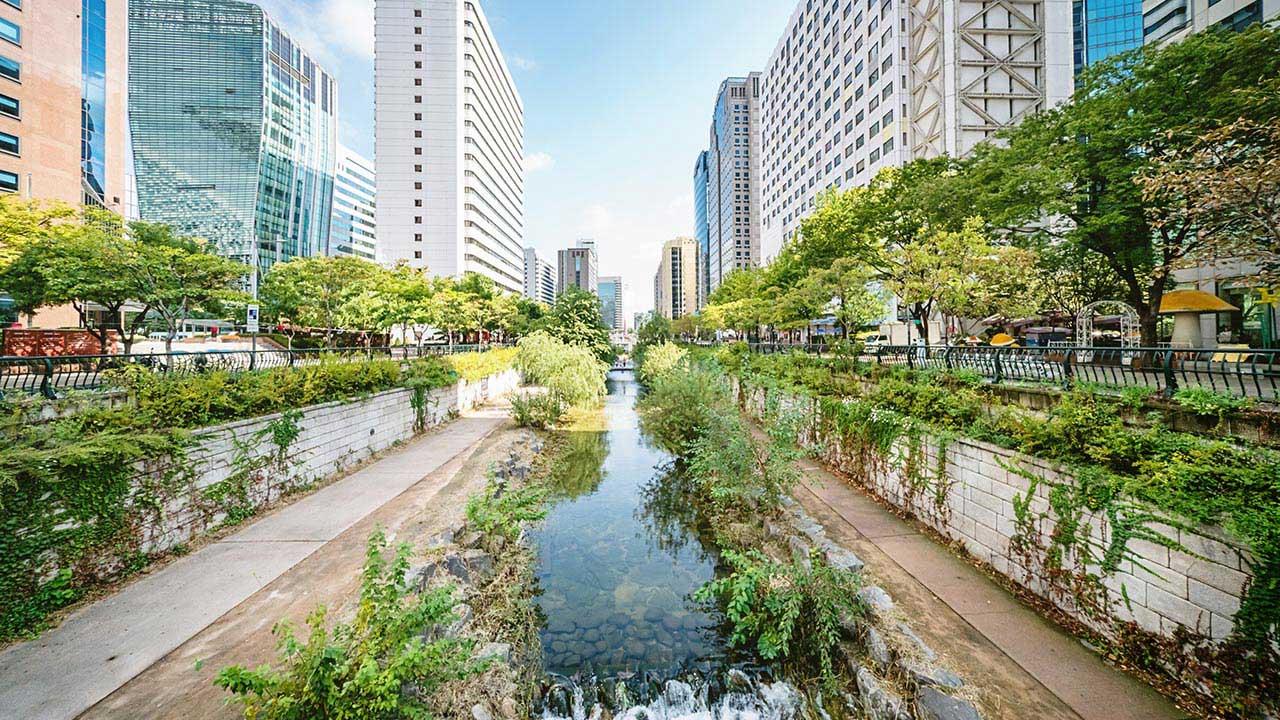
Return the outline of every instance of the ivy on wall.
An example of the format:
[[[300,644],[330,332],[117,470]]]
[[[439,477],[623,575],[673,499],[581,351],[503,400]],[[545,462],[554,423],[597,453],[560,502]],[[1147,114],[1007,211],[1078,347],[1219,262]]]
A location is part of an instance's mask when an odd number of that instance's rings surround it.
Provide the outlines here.
[[[1127,603],[1127,597],[1110,598],[1101,580],[1135,557],[1129,544],[1138,539],[1176,548],[1178,544],[1160,528],[1219,524],[1249,545],[1251,579],[1234,622],[1235,633],[1226,643],[1213,643],[1191,631],[1180,631],[1177,643],[1148,634],[1141,643],[1136,625],[1117,632],[1145,666],[1179,675],[1192,686],[1213,688],[1213,704],[1228,716],[1248,717],[1280,693],[1277,651],[1280,628],[1280,454],[1269,448],[1175,432],[1158,424],[1147,428],[1128,427],[1120,415],[1126,400],[1083,390],[1064,395],[1057,404],[1038,414],[1004,403],[975,377],[858,366],[836,373],[825,361],[803,356],[743,356],[721,353],[736,364],[744,387],[767,393],[779,390],[811,398],[819,434],[841,441],[843,467],[852,469],[864,484],[888,466],[900,469],[911,511],[921,515],[921,501],[929,496],[945,498],[946,490],[937,484],[945,472],[926,473],[920,434],[969,437],[1066,465],[1073,482],[1049,481],[1018,465],[1008,468],[1033,484],[1028,492],[1014,499],[1017,519],[1013,550],[1036,577],[1087,614],[1105,617],[1114,602]],[[1085,518],[1098,515],[1107,518],[1106,542],[1091,534]],[[1031,501],[1039,490],[1044,502]],[[1190,653],[1197,661],[1182,662]]]
[[[452,359],[428,358],[405,363],[388,360],[326,362],[303,366],[233,374],[221,371],[172,378],[129,367],[115,374],[112,383],[130,394],[125,407],[88,406],[74,415],[41,424],[25,422],[21,411],[0,412],[0,641],[31,636],[46,627],[50,614],[84,597],[98,587],[140,571],[158,557],[147,545],[147,532],[162,525],[172,500],[180,497],[203,518],[199,523],[244,521],[262,504],[252,493],[266,474],[286,470],[290,446],[300,434],[301,407],[361,397],[400,387],[412,387],[418,428],[425,428],[430,391],[457,381]],[[231,477],[197,492],[188,452],[192,429],[275,413],[281,414],[256,435],[236,443]],[[504,369],[512,364],[509,355],[502,359],[463,359],[463,364]],[[261,453],[264,443],[274,449]]]

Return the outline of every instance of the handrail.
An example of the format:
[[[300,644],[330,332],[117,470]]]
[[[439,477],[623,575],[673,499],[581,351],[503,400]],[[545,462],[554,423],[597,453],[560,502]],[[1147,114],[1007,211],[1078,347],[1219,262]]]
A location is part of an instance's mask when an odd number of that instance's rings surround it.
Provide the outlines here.
[[[988,381],[1052,384],[1064,387],[1087,383],[1120,388],[1142,386],[1170,397],[1181,388],[1200,388],[1226,395],[1274,403],[1280,402],[1280,349],[1187,349],[1163,347],[1042,346],[1020,347],[918,345],[889,345],[864,348],[860,360],[888,366],[904,366],[914,370],[931,369],[976,372]],[[799,351],[814,354],[830,353],[829,346],[776,343],[750,343],[751,350],[762,355]]]
[[[214,371],[243,372],[312,364],[335,359],[352,360],[396,359],[405,360],[473,352],[508,346],[506,343],[384,347],[352,347],[307,349],[217,350],[120,355],[0,356],[0,399],[9,393],[38,394],[51,400],[70,390],[96,390],[103,386],[107,371],[131,366],[140,367],[163,375],[191,375]]]

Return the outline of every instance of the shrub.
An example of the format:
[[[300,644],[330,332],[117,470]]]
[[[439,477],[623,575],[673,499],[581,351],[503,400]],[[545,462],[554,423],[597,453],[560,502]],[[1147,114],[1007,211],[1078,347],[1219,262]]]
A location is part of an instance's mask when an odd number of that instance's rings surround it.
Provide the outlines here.
[[[861,614],[862,610],[856,599],[861,577],[855,572],[833,568],[814,556],[805,563],[796,558],[787,563],[775,561],[756,551],[741,553],[726,550],[722,557],[731,570],[727,575],[707,583],[694,596],[701,601],[718,601],[732,630],[730,641],[736,645],[754,644],[761,658],[767,661],[786,660],[816,669],[828,686],[834,685],[842,619]]]
[[[555,426],[563,416],[565,409],[562,403],[555,397],[550,394],[524,393],[512,396],[510,400],[512,415],[518,426],[542,429],[549,429]]]
[[[520,340],[516,357],[516,365],[527,381],[545,386],[550,394],[566,405],[573,406],[583,406],[599,401],[606,393],[605,379],[609,368],[589,350],[583,347],[568,345],[544,331],[537,331]]]
[[[655,380],[685,364],[688,359],[688,352],[671,342],[666,342],[646,349],[643,355],[638,371],[640,381],[646,385],[651,385]]]
[[[664,449],[678,456],[689,456],[694,442],[705,435],[717,413],[733,412],[733,400],[727,380],[721,373],[705,365],[698,365],[679,372],[671,372],[659,377],[637,405],[643,429]]]
[[[1251,400],[1218,393],[1208,389],[1199,387],[1180,388],[1173,396],[1173,401],[1183,408],[1199,416],[1216,417],[1223,419],[1230,414],[1248,408],[1253,404]]]
[[[351,623],[339,623],[327,630],[325,607],[317,608],[306,621],[311,631],[305,640],[298,639],[287,622],[275,625],[282,668],[249,669],[235,664],[221,670],[214,683],[234,694],[244,706],[245,717],[260,720],[301,720],[305,718],[359,719],[377,717],[427,717],[425,698],[446,682],[466,677],[483,669],[483,664],[471,660],[471,643],[449,638],[425,640],[426,631],[454,620],[454,587],[445,587],[414,595],[407,577],[410,547],[402,543],[388,561],[386,538],[379,529],[369,540],[357,613]]]
[[[458,354],[446,357],[446,361],[462,380],[477,381],[489,376],[508,370],[514,366],[517,353],[516,348],[502,348],[479,352],[471,352]]]

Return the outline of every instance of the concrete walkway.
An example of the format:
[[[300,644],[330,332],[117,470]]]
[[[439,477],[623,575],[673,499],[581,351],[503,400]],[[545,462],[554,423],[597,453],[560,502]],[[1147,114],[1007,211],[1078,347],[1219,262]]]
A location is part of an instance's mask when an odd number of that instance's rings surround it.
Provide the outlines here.
[[[965,561],[857,489],[810,460],[801,463],[805,478],[793,495],[826,530],[829,537],[857,553],[921,637],[944,657],[945,662],[982,692],[981,701],[986,719],[1141,720],[1172,720],[1190,717],[1151,687],[1107,663],[1073,637],[1046,620]]]
[[[124,587],[118,593],[73,612],[61,625],[32,641],[16,645],[0,653],[0,720],[59,720],[78,716],[332,540],[442,466],[474,446],[503,422],[505,414],[490,413],[458,419],[344,478]]]

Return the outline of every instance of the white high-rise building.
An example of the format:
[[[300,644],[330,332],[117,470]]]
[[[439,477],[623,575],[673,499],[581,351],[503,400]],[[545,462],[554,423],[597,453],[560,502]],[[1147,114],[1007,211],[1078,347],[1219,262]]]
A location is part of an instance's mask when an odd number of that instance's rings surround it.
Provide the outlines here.
[[[817,196],[827,189],[865,184],[882,168],[942,154],[961,156],[1000,129],[1068,99],[1073,87],[1072,0],[800,0],[769,62],[764,76],[763,189],[763,259],[772,259],[814,208]]]
[[[332,256],[351,256],[373,261],[377,259],[375,171],[373,163],[351,149],[340,144],[338,150],[328,248],[326,254]]]
[[[527,246],[524,250],[524,293],[526,297],[549,305],[554,304],[556,296],[556,269],[549,263],[539,258],[535,249]]]
[[[1180,40],[1194,33],[1215,27],[1239,31],[1254,23],[1274,20],[1280,17],[1280,0],[1142,0],[1143,22],[1143,40],[1148,43],[1170,40]]]
[[[403,260],[443,277],[475,272],[492,278],[499,287],[512,292],[523,291],[524,179],[524,133],[522,100],[478,0],[378,0],[375,5],[375,124],[379,257],[385,264]]]

